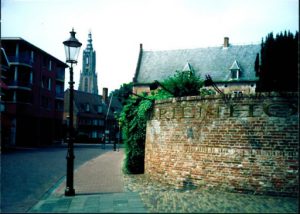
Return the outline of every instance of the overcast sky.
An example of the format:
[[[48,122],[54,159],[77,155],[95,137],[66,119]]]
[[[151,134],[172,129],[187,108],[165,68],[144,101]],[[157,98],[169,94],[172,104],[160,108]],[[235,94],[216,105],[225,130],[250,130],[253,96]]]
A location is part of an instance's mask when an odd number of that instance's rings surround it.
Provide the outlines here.
[[[222,45],[224,36],[229,36],[231,44],[239,44],[260,43],[262,38],[271,32],[275,34],[281,31],[289,30],[293,33],[298,32],[299,8],[298,0],[2,0],[1,11],[1,37],[21,37],[36,46],[42,49],[60,60],[65,61],[64,49],[62,42],[69,38],[69,31],[74,27],[78,40],[83,43],[80,53],[78,65],[74,67],[75,75],[75,90],[79,86],[79,73],[82,68],[82,50],[86,47],[89,31],[92,31],[93,46],[96,51],[96,71],[98,75],[98,86],[101,95],[103,87],[108,87],[109,91],[119,88],[120,84],[132,81],[138,58],[139,44],[143,43],[144,50],[158,50],[188,48],[195,48]],[[66,70],[66,82],[68,82],[68,70]]]

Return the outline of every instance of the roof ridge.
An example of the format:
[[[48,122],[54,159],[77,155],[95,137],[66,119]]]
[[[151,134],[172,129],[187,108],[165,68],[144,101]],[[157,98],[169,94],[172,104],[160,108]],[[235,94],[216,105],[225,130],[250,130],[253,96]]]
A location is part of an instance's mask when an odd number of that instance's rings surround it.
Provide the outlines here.
[[[183,48],[167,49],[143,49],[143,52],[160,52],[175,51],[192,50],[206,49],[223,48],[223,45],[218,45],[220,46],[211,46],[201,47],[187,48]],[[255,44],[253,43],[249,43],[251,44],[230,44],[228,48],[227,46],[226,49],[230,49],[232,47],[250,46],[256,46],[260,45],[259,43]]]

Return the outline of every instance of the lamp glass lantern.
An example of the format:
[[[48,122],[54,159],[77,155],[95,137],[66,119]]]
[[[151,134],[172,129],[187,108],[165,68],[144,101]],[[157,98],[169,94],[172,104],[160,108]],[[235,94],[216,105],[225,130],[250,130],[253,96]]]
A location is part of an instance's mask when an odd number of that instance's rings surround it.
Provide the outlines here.
[[[77,59],[79,54],[80,48],[82,45],[75,37],[76,32],[75,32],[73,28],[72,31],[70,33],[71,35],[69,39],[63,42],[65,50],[66,58],[66,62],[71,63],[77,63]]]

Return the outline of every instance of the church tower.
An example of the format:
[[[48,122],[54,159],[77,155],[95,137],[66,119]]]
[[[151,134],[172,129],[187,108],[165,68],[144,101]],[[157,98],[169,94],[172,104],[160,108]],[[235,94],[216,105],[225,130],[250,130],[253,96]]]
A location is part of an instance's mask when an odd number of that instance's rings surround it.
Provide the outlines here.
[[[89,31],[88,38],[87,42],[88,40],[87,46],[83,51],[82,66],[82,70],[80,74],[80,80],[78,90],[81,91],[94,94],[98,94],[97,76],[96,71],[96,53],[93,49],[92,42],[92,35]]]

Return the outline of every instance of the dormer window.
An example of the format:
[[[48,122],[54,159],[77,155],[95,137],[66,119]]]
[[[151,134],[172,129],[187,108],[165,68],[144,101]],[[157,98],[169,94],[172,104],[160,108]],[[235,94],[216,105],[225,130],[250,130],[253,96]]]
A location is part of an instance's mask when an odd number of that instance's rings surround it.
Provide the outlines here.
[[[239,70],[231,70],[231,79],[239,79]]]
[[[236,60],[235,60],[230,68],[231,74],[231,79],[236,80],[240,78],[241,74],[240,75],[241,70]]]
[[[192,72],[193,71],[193,67],[191,66],[189,62],[187,62],[183,68],[182,71],[187,71]]]

